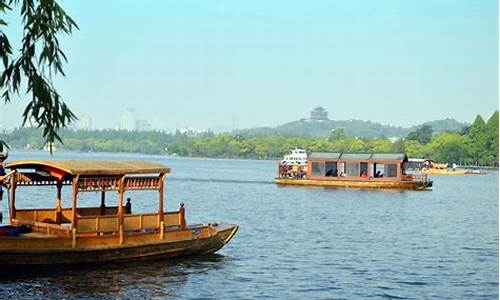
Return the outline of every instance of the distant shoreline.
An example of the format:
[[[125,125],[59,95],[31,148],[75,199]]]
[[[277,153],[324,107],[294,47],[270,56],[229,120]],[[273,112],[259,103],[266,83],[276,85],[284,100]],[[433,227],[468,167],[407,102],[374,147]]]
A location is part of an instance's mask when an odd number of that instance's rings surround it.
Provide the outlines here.
[[[253,158],[231,157],[230,156],[224,157],[196,156],[169,155],[165,154],[155,154],[136,152],[117,152],[95,151],[97,152],[89,151],[82,151],[65,149],[62,149],[54,151],[53,159],[57,159],[57,154],[76,154],[80,153],[84,154],[95,155],[103,154],[111,156],[146,156],[160,158],[176,158],[187,159],[185,158],[194,159],[205,159],[226,160],[267,161],[275,161],[277,162],[281,160],[281,157],[271,158]],[[499,166],[481,165],[483,166],[465,165],[457,165],[457,168],[468,169],[498,170],[499,170]],[[30,150],[26,149],[12,148],[10,152],[27,154],[28,153],[46,154],[50,157],[50,153],[48,151],[40,150]]]

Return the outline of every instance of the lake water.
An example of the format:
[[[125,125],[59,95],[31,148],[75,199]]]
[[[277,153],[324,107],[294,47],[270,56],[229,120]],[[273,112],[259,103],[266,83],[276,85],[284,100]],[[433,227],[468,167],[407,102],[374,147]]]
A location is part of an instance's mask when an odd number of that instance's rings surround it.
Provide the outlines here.
[[[177,209],[179,202],[185,202],[188,223],[213,222],[239,223],[241,228],[233,240],[215,255],[163,261],[159,260],[134,263],[110,264],[97,267],[55,268],[33,272],[22,270],[16,273],[0,274],[0,298],[94,298],[247,299],[363,299],[367,298],[426,299],[498,299],[498,244],[498,171],[490,171],[484,176],[433,176],[434,187],[433,191],[409,191],[341,189],[306,187],[286,187],[273,185],[276,163],[271,161],[195,159],[117,154],[95,154],[55,153],[54,159],[99,159],[156,161],[171,167],[174,171],[166,180],[166,205],[169,210]],[[16,207],[40,206],[53,207],[55,203],[55,189],[44,188],[20,195]],[[157,200],[154,194],[129,193],[135,212],[157,208]],[[48,158],[48,154],[12,152],[8,160],[28,158]],[[83,204],[96,207],[100,202],[98,194],[87,194]],[[69,190],[63,190],[65,206],[69,206]],[[2,205],[5,220],[9,214],[5,198]]]

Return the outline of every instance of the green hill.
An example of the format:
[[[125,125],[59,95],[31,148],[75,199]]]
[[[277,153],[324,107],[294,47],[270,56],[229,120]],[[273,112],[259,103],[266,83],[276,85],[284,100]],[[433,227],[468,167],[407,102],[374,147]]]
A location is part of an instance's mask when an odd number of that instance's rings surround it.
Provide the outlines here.
[[[432,121],[408,128],[381,124],[369,121],[355,120],[334,120],[312,121],[308,119],[303,119],[290,122],[274,127],[260,127],[248,129],[237,130],[233,132],[247,138],[251,137],[266,136],[275,134],[287,136],[314,137],[320,137],[327,138],[332,130],[336,128],[344,128],[347,135],[355,137],[405,137],[411,131],[424,125],[430,125],[435,133],[446,131],[458,132],[468,125],[467,123],[462,123],[452,119],[448,119]]]

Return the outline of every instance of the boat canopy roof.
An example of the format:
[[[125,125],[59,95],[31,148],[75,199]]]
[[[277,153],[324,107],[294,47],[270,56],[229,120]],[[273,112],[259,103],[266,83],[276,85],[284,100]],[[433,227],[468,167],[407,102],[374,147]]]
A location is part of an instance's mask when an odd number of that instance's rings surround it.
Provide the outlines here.
[[[377,161],[394,160],[406,162],[408,159],[405,153],[344,153],[334,152],[330,153],[324,152],[314,152],[308,157],[311,159],[322,159],[345,160],[375,160]]]
[[[309,157],[312,158],[317,158],[334,159],[339,159],[342,154],[343,153],[337,152],[331,152],[333,153],[327,152],[312,152]]]
[[[99,161],[77,160],[19,160],[6,163],[5,167],[15,170],[20,169],[33,169],[37,171],[43,171],[52,173],[54,171],[68,175],[76,176],[77,175],[89,175],[116,176],[130,174],[155,174],[170,173],[170,168],[158,163],[142,161]]]

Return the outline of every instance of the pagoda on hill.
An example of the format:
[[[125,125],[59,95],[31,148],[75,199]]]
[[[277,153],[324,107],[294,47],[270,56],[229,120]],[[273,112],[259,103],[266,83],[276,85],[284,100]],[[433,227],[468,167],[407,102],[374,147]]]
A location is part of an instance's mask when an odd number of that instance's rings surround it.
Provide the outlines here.
[[[316,106],[310,113],[310,120],[313,121],[324,121],[329,120],[328,116],[328,112],[321,106]]]

